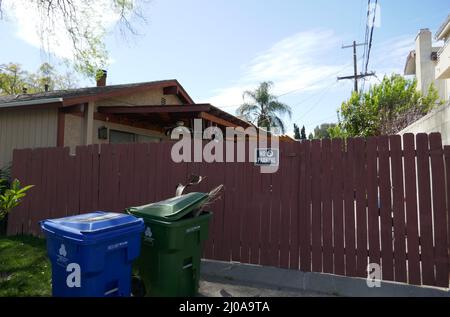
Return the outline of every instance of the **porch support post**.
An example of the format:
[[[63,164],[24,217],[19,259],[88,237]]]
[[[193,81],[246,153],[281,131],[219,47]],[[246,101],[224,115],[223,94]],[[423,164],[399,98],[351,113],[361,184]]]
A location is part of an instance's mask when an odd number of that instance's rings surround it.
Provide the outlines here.
[[[57,128],[57,147],[64,147],[64,141],[65,123],[65,114],[62,110],[61,108],[58,109]]]
[[[84,112],[84,143],[85,145],[89,145],[93,143],[93,132],[94,118],[94,114],[95,102],[91,101],[85,105]]]

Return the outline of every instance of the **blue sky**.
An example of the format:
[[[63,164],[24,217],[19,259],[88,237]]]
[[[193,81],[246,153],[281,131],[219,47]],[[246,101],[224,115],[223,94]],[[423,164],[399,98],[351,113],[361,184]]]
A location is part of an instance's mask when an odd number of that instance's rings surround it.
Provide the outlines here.
[[[275,83],[274,92],[281,96],[280,100],[290,105],[293,110],[292,120],[285,118],[286,127],[292,132],[292,122],[306,126],[307,134],[319,123],[337,121],[336,112],[342,101],[349,97],[353,86],[351,81],[336,81],[336,76],[352,75],[352,49],[341,49],[341,44],[350,44],[354,39],[362,43],[364,36],[367,5],[367,0],[326,1],[276,0],[152,0],[143,7],[149,23],[138,28],[143,35],[125,41],[114,28],[106,40],[112,61],[108,69],[108,84],[114,84],[174,78],[178,79],[196,102],[209,102],[232,113],[242,100],[242,91],[256,86],[259,81],[271,80]],[[369,66],[381,78],[385,73],[402,72],[407,52],[413,48],[415,36],[420,28],[430,28],[433,34],[450,12],[449,2],[441,0],[415,1],[398,0],[392,1],[380,0],[380,26],[374,29],[373,46]],[[0,22],[0,42],[5,49],[0,49],[0,63],[15,62],[22,64],[26,70],[34,70],[49,58],[40,51],[36,35],[30,24],[30,12],[12,16]],[[89,81],[80,79],[80,86],[93,85]],[[359,59],[363,51],[361,46],[358,50]],[[49,60],[54,63],[59,62],[57,57]],[[377,83],[376,78],[369,82]]]

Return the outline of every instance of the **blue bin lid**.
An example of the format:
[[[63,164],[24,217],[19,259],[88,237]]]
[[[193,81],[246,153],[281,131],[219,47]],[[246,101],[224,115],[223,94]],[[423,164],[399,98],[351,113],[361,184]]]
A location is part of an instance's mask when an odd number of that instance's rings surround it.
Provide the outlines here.
[[[121,233],[125,230],[132,230],[133,228],[142,232],[144,227],[143,220],[127,214],[99,211],[95,212],[55,219],[48,219],[40,222],[43,230],[63,237],[74,239],[80,241],[90,240],[102,237],[112,236]]]

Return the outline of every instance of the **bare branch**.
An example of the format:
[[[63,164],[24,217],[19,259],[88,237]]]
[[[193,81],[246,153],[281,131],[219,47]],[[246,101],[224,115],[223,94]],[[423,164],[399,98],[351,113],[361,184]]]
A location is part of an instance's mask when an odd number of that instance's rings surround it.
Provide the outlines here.
[[[61,45],[58,41],[62,32],[66,33],[71,45],[73,60],[66,60],[66,62],[73,65],[75,69],[89,76],[93,76],[99,68],[106,67],[108,56],[104,42],[104,38],[107,31],[105,26],[100,18],[91,18],[96,16],[92,8],[94,3],[90,0],[29,0],[28,3],[31,9],[37,10],[39,17],[39,24],[38,31],[43,52],[50,56],[51,47]],[[137,23],[147,23],[139,5],[148,3],[148,0],[107,0],[99,5],[107,5],[109,2],[110,7],[119,18],[116,24],[123,38],[127,38],[127,34],[134,36],[141,35],[136,26]],[[0,19],[3,13],[2,0],[0,0]]]

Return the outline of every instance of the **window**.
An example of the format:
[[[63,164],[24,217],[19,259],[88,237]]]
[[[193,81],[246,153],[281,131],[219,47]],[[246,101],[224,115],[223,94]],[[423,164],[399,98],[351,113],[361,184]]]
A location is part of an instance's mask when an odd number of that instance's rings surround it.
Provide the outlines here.
[[[140,143],[149,143],[160,142],[161,140],[161,139],[157,137],[141,135],[137,135],[137,142]]]
[[[135,141],[135,134],[127,132],[120,131],[114,130],[110,130],[110,143],[113,144],[130,143],[134,143]]]
[[[115,130],[110,130],[110,143],[114,144],[133,143],[140,143],[159,142],[161,141],[161,137],[140,135],[128,132],[121,131]]]

